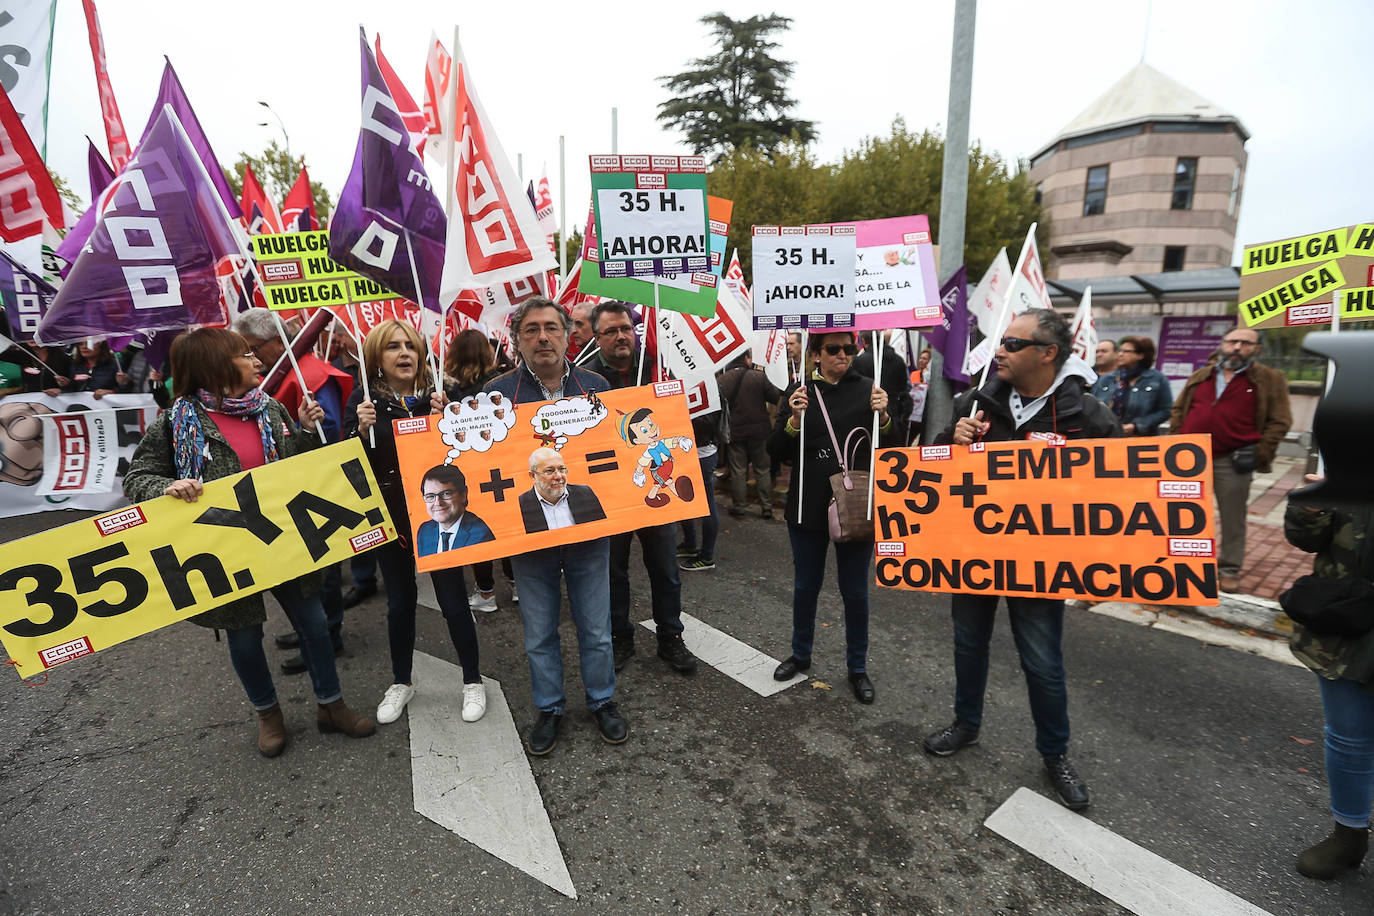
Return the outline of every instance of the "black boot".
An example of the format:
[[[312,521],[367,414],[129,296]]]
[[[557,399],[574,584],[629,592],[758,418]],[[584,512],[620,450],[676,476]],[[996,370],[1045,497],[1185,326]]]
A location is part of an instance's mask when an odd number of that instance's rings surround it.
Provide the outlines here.
[[[1336,823],[1331,835],[1319,843],[1303,851],[1297,859],[1297,870],[1306,877],[1321,880],[1333,880],[1348,869],[1357,868],[1361,863],[1367,851],[1370,832],[1369,828],[1359,829]]]

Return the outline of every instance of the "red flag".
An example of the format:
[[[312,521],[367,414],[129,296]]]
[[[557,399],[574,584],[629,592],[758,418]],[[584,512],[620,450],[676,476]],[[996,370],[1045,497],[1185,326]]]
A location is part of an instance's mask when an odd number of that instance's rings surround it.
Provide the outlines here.
[[[12,242],[42,233],[44,221],[56,229],[65,228],[61,199],[47,170],[7,93],[0,89],[0,238]]]
[[[426,153],[437,159],[443,152],[442,145],[444,116],[441,111],[449,89],[452,61],[450,56],[437,37],[432,31],[429,45],[424,84],[424,112],[426,119]]]
[[[87,23],[96,79],[111,160],[116,173],[122,170],[130,158],[132,151],[117,104],[108,73],[102,35],[93,0],[82,0]]]
[[[427,118],[403,84],[382,53],[379,33],[375,37],[375,47],[377,63],[387,87],[391,94],[417,154],[422,157],[427,137]]]
[[[455,47],[453,77],[456,87],[454,108],[443,113],[453,119],[453,132],[449,139],[457,142],[452,188],[447,189],[454,203],[448,221],[447,241],[440,290],[440,302],[452,302],[462,289],[520,280],[557,265],[544,240],[528,197],[523,192],[473,86],[471,71],[459,47]]]
[[[243,221],[250,234],[275,234],[283,231],[281,219],[274,204],[264,191],[250,166],[245,166],[241,207],[244,214]]]
[[[314,231],[320,229],[318,217],[316,212],[308,174],[303,165],[299,176],[284,200],[281,209],[282,224],[286,231]]]

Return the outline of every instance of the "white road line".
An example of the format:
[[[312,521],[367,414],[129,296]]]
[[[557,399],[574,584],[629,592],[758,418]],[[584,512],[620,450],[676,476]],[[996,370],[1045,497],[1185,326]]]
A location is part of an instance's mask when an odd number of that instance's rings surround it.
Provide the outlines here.
[[[780,682],[773,679],[772,672],[781,662],[683,612],[680,616],[684,626],[683,638],[689,649],[700,659],[761,696],[770,696],[808,679],[806,675],[799,674],[787,681]],[[641,621],[648,630],[656,631],[654,620]]]
[[[475,724],[461,721],[462,675],[460,667],[418,651],[414,655],[416,694],[408,706],[414,810],[568,897],[578,898],[499,682],[486,677],[487,711]]]
[[[992,814],[983,825],[1139,916],[1270,916],[1265,911],[1023,786]]]

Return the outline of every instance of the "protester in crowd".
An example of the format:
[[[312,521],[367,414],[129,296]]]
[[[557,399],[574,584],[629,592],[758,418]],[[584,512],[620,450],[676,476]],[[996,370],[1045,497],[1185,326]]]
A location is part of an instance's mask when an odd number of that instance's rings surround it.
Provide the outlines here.
[[[908,390],[913,403],[911,419],[907,430],[908,442],[918,445],[923,427],[925,409],[931,375],[929,366],[932,358],[931,348],[927,347],[918,354],[916,368],[910,372]]]
[[[311,398],[325,411],[321,423],[327,443],[340,442],[343,429],[343,408],[352,391],[352,376],[317,357],[312,350],[298,355],[296,362]],[[286,353],[274,314],[266,308],[255,307],[238,314],[232,326],[245,340],[268,372]],[[342,628],[344,607],[340,564],[333,564],[324,570],[321,594],[336,655],[343,652]],[[275,395],[289,411],[294,410],[301,400],[301,389],[294,368],[284,378]],[[280,667],[284,674],[298,674],[305,670],[305,661],[300,653],[283,659]],[[276,636],[275,643],[281,649],[298,649],[298,641],[292,633]]]
[[[863,348],[853,361],[853,369],[861,375],[875,381],[886,392],[891,392],[890,412],[899,444],[904,445],[909,442],[908,429],[913,409],[913,403],[905,361],[888,342],[885,333],[867,331],[860,334]],[[875,340],[879,341],[883,349],[882,378],[878,380],[875,375]]]
[[[1144,336],[1129,336],[1122,339],[1116,351],[1117,369],[1099,376],[1091,390],[1092,396],[1109,407],[1122,424],[1126,436],[1148,436],[1157,434],[1159,427],[1169,415],[1173,401],[1169,380],[1158,370],[1153,368],[1156,353],[1153,341]]]
[[[615,676],[610,617],[609,538],[602,538],[530,551],[511,558],[521,596],[521,613],[531,676],[531,695],[539,716],[527,739],[530,753],[537,756],[549,753],[556,744],[565,706],[561,646],[558,632],[562,595],[560,581],[565,578],[571,615],[576,626],[586,703],[596,719],[602,739],[616,745],[628,739],[628,727],[614,700]],[[572,317],[545,297],[531,297],[513,311],[509,324],[520,354],[520,366],[487,384],[486,391],[499,392],[516,405],[607,391],[606,379],[593,372],[572,367],[566,356]],[[551,483],[539,497],[541,510],[549,517],[572,515],[567,503],[566,469],[555,466],[536,468],[531,457],[530,479],[543,476]]]
[[[1096,344],[1094,370],[1099,377],[1115,371],[1118,366],[1118,346],[1115,340],[1108,338],[1104,338]]]
[[[159,408],[165,409],[171,406],[171,398],[166,382],[168,368],[165,359],[158,365],[151,364],[148,357],[148,343],[144,338],[140,338],[130,343],[119,356],[119,362],[124,368],[130,379],[130,392],[144,392],[152,394]],[[167,334],[176,334],[172,331],[166,331]]]
[[[106,341],[86,340],[74,346],[70,382],[63,390],[69,392],[92,392],[96,400],[113,393],[127,393],[130,389],[131,380],[120,366]]]
[[[749,352],[738,357],[719,377],[720,396],[729,409],[730,437],[726,449],[730,472],[732,503],[729,513],[732,517],[741,518],[747,515],[749,469],[752,464],[756,491],[761,507],[762,519],[773,519],[772,469],[767,445],[771,424],[768,408],[778,403],[781,393],[768,380],[763,370],[755,365]]]
[[[349,564],[352,583],[341,595],[342,605],[345,610],[353,608],[377,593],[377,567],[375,551],[367,551],[350,559]],[[361,386],[361,373],[358,358],[358,344],[349,329],[340,322],[334,338],[338,348],[338,354],[329,362],[334,368],[350,374],[355,390]]]
[[[1227,592],[1238,592],[1246,545],[1246,514],[1253,471],[1268,472],[1282,440],[1292,423],[1287,380],[1283,373],[1257,362],[1262,346],[1257,330],[1237,326],[1223,337],[1218,362],[1195,371],[1184,384],[1170,415],[1170,432],[1177,434],[1208,433],[1212,435],[1213,481],[1221,529],[1218,567],[1220,588]]]
[[[51,396],[57,396],[71,384],[71,359],[65,350],[28,341],[23,344],[33,358],[29,359],[20,358],[23,369],[23,391],[31,393],[42,392]],[[36,365],[35,360],[43,366]]]
[[[832,495],[830,476],[842,471],[835,441],[843,448],[853,430],[871,431],[874,411],[878,412],[880,446],[901,446],[885,390],[854,370],[853,362],[858,350],[856,336],[848,331],[810,335],[808,348],[817,366],[805,383],[792,384],[785,393],[767,447],[775,463],[791,462],[792,475],[785,507],[794,568],[792,654],[775,669],[774,678],[782,682],[811,667],[817,610],[829,541],[828,508]],[[835,543],[838,588],[844,605],[847,671],[850,685],[859,703],[874,703],[875,690],[867,669],[870,569],[875,544],[871,535],[866,539]],[[858,447],[850,471],[869,470],[871,448]]]
[[[715,472],[718,456],[717,437],[722,412],[717,411],[692,418],[693,436],[705,491],[705,497],[709,511],[703,518],[685,520],[679,523],[682,534],[676,553],[680,569],[690,571],[710,570],[715,568],[715,547],[719,531],[719,524],[715,495]]]
[[[1289,503],[1285,516],[1285,534],[1291,545],[1315,554],[1314,575],[1323,580],[1363,580],[1366,594],[1359,622],[1365,631],[1351,635],[1321,635],[1295,622],[1289,644],[1295,656],[1317,674],[1325,717],[1325,763],[1334,828],[1330,836],[1299,854],[1297,870],[1311,879],[1330,880],[1360,865],[1368,848],[1374,787],[1374,596],[1374,549],[1369,542],[1374,533],[1374,510],[1368,506],[1327,508]],[[1306,475],[1309,484],[1322,480],[1317,475]]]
[[[789,382],[799,382],[804,374],[805,366],[801,332],[788,332],[786,346],[789,369]]]
[[[495,353],[489,340],[478,330],[469,328],[460,332],[453,341],[446,357],[446,376],[450,380],[448,394],[451,401],[468,398],[482,391],[487,382],[503,373],[495,367]],[[488,613],[498,610],[495,594],[493,561],[487,560],[472,565],[476,591],[468,596],[472,610]],[[508,557],[501,560],[506,580],[511,589],[513,602],[518,602],[518,593],[515,589],[513,571]]]
[[[1069,361],[1073,341],[1066,319],[1049,309],[1032,309],[1014,318],[995,351],[996,372],[983,386],[956,397],[953,406],[954,421],[937,437],[936,443],[965,446],[977,441],[1007,441],[1042,432],[1072,439],[1122,436],[1120,425],[1107,407],[1083,391],[1087,378]],[[1005,595],[1011,627],[1025,677],[1035,729],[1035,742],[1056,792],[1067,807],[1078,811],[1089,806],[1089,789],[1066,758],[1070,734],[1062,642],[1065,601]],[[989,666],[989,651],[999,595],[954,594],[951,600],[954,633],[955,689],[955,722],[926,736],[924,749],[937,756],[948,756],[979,741]]]
[[[377,720],[384,724],[396,721],[415,693],[412,665],[416,634],[417,587],[411,523],[400,474],[393,420],[441,412],[447,401],[442,393],[433,391],[426,382],[427,347],[417,331],[407,323],[389,319],[376,325],[363,341],[363,366],[368,375],[371,398],[365,398],[361,387],[352,393],[345,412],[345,436],[360,437],[399,538],[374,550],[385,583],[392,680],[377,709]],[[469,604],[461,566],[433,571],[430,578],[462,668],[464,681],[462,717],[465,722],[478,721],[486,711],[485,688],[480,674],[478,637]],[[425,497],[427,502],[453,500],[452,495],[437,491]]]
[[[612,535],[609,541],[610,610],[615,670],[621,671],[635,653],[635,624],[630,618],[631,597],[629,563],[632,540],[637,536],[641,545],[643,561],[649,580],[659,657],[676,671],[686,674],[696,670],[697,660],[682,641],[681,585],[676,554],[676,524],[644,526],[634,531]],[[590,363],[590,367],[604,378],[611,389],[635,386],[641,378],[646,383],[653,381],[652,372],[641,374],[642,353],[637,352],[632,314],[625,303],[609,299],[592,309],[590,319],[599,353]]]
[[[579,302],[572,307],[570,312],[573,323],[573,329],[569,349],[570,355],[576,356],[595,343],[595,334],[590,319],[592,306],[586,302]]]
[[[162,412],[141,438],[124,479],[125,494],[136,503],[166,494],[190,502],[198,501],[203,482],[224,478],[319,446],[319,439],[308,430],[323,412],[312,399],[304,399],[296,413],[305,432],[292,423],[284,407],[257,388],[260,364],[239,334],[220,328],[201,328],[178,338],[170,351],[176,399],[171,410]],[[312,573],[271,589],[298,635],[317,701],[317,724],[321,731],[339,731],[351,737],[365,737],[375,732],[375,722],[352,711],[343,701],[322,605],[316,593],[319,575]],[[189,619],[202,626],[226,630],[230,659],[259,718],[258,748],[268,758],[282,753],[288,736],[262,645],[262,625],[266,618],[262,594],[253,594]]]

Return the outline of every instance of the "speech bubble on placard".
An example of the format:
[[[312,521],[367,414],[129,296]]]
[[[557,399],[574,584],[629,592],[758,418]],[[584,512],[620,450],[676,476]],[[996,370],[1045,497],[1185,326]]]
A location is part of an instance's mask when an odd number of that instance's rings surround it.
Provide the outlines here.
[[[498,442],[503,441],[516,421],[514,406],[500,394],[484,392],[451,402],[446,406],[438,425],[442,440],[451,448],[445,463],[452,463],[461,453],[470,449],[483,453]]]
[[[607,413],[605,406],[593,393],[586,396],[562,399],[540,407],[530,421],[537,437],[550,447],[561,449],[567,442],[569,436],[577,436],[600,423]]]

